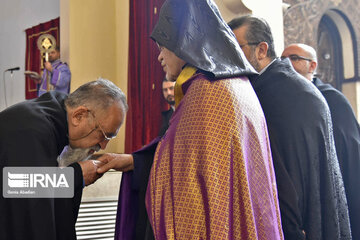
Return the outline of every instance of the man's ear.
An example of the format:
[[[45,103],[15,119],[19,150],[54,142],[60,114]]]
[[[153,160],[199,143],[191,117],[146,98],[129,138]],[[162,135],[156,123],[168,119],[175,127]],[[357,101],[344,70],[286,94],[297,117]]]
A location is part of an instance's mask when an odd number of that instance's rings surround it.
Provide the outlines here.
[[[256,48],[256,56],[258,60],[262,60],[267,57],[268,45],[266,42],[260,42]]]
[[[83,119],[87,119],[89,114],[89,109],[83,106],[79,106],[72,110],[70,114],[70,120],[72,125],[76,126],[81,125],[79,124],[85,120]]]
[[[313,61],[311,61],[310,64],[309,71],[310,73],[314,73],[317,67],[317,62]]]

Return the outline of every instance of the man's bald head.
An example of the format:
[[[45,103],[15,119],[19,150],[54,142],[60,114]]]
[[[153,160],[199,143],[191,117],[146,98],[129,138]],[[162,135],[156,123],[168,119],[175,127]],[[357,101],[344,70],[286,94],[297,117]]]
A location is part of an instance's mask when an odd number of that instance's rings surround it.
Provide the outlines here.
[[[295,70],[306,78],[310,80],[312,80],[313,77],[317,67],[317,55],[315,49],[308,45],[299,43],[295,43],[297,44],[292,44],[286,47],[283,52],[281,57],[284,58],[289,58]]]

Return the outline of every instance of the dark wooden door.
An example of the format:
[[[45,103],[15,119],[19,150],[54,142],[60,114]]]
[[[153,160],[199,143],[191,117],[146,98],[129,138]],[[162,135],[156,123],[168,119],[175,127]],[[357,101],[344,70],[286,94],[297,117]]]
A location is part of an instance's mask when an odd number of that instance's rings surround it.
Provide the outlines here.
[[[334,87],[341,91],[344,73],[343,68],[342,54],[341,47],[342,45],[339,32],[335,24],[331,18],[326,15],[324,15],[321,20],[319,25],[318,32],[318,47],[317,51],[318,57],[318,61],[317,76],[323,81],[330,84]]]

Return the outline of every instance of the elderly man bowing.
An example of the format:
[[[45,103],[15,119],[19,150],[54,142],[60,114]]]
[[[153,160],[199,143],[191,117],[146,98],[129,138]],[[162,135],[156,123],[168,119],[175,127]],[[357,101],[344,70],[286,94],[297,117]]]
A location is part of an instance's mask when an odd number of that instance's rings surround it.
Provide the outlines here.
[[[104,149],[111,138],[116,135],[123,121],[127,108],[126,99],[121,90],[108,80],[99,79],[85,84],[69,95],[59,92],[51,91],[34,100],[23,102],[10,107],[0,113],[0,186],[3,187],[3,167],[58,167],[57,157],[68,143],[70,148],[80,150],[83,156],[87,156],[100,149]],[[0,199],[0,239],[22,240],[27,239],[61,239],[65,240],[76,239],[75,226],[82,193],[83,186],[93,183],[100,175],[96,173],[96,167],[92,161],[84,161],[79,163],[75,162],[70,165],[74,170],[74,198],[6,198],[2,195]]]

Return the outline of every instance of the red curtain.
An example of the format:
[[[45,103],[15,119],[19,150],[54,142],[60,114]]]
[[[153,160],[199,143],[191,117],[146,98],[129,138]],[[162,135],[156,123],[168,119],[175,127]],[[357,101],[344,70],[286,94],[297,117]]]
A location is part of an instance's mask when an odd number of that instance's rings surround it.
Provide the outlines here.
[[[26,53],[25,66],[26,70],[37,72],[40,74],[43,67],[39,49],[38,50],[37,43],[38,37],[43,34],[51,34],[56,40],[57,44],[59,44],[60,35],[59,22],[59,18],[57,18],[52,20],[38,25],[25,30],[26,32]],[[37,86],[33,80],[26,76],[25,81],[26,81],[25,86],[25,95],[26,99],[31,99],[37,97]]]
[[[162,81],[164,74],[157,58],[159,51],[155,43],[150,38],[150,34],[158,19],[159,12],[164,0],[130,0],[130,21],[129,46],[128,97],[129,111],[127,115],[125,146],[125,152],[130,153],[138,149],[144,145],[150,142],[153,138],[157,136],[161,122],[161,111],[165,110],[167,105],[162,96]]]

